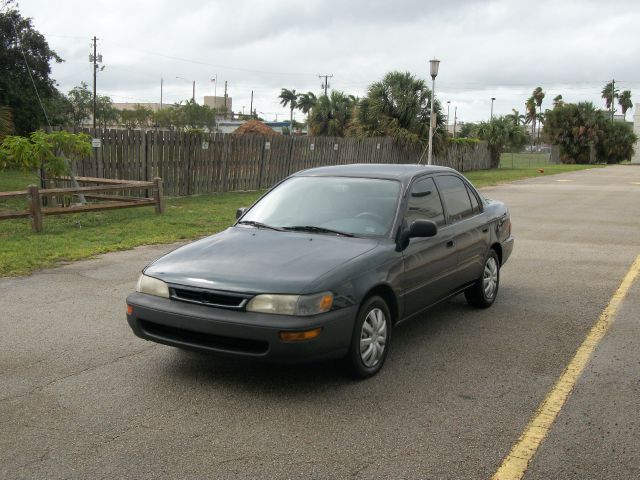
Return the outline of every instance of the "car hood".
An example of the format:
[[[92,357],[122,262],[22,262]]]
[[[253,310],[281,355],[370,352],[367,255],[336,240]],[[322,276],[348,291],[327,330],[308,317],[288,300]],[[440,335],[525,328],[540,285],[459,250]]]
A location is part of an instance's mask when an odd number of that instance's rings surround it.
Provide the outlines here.
[[[295,232],[287,232],[241,227],[232,227],[220,233],[181,247],[159,259],[145,269],[145,274],[175,284],[245,293],[307,293],[304,288],[323,275],[372,249],[378,244],[379,240]]]

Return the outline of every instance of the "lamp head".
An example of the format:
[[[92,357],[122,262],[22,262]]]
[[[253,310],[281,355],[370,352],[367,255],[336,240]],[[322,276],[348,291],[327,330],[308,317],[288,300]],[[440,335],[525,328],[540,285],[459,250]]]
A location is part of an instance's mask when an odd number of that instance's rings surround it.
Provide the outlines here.
[[[430,74],[433,80],[434,79],[435,79],[438,74],[439,65],[440,61],[434,58],[435,59],[433,59],[429,61],[430,65]]]

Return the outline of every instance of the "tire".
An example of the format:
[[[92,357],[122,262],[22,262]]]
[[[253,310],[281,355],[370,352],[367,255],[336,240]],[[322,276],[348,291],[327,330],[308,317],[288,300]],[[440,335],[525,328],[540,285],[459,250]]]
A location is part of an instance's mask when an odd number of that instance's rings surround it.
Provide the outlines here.
[[[349,352],[346,358],[347,367],[354,378],[361,379],[369,378],[379,372],[384,365],[390,344],[392,325],[390,311],[385,301],[381,297],[371,296],[364,301],[358,313],[354,327]]]
[[[481,276],[474,285],[465,290],[464,294],[469,305],[478,308],[489,308],[494,302],[498,293],[500,277],[500,263],[496,252],[491,248],[485,260]]]

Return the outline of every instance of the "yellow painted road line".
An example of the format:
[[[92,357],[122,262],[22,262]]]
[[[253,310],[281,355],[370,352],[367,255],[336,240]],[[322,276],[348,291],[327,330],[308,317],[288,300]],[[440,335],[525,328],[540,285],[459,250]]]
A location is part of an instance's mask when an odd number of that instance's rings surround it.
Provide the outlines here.
[[[531,460],[548,433],[557,416],[562,408],[598,344],[604,336],[613,321],[614,316],[623,300],[627,294],[633,282],[640,272],[640,254],[635,260],[618,288],[597,321],[552,389],[540,405],[524,431],[492,478],[496,480],[518,480],[523,477]]]
[[[557,179],[554,181],[561,182],[571,182],[574,180],[566,179]]]

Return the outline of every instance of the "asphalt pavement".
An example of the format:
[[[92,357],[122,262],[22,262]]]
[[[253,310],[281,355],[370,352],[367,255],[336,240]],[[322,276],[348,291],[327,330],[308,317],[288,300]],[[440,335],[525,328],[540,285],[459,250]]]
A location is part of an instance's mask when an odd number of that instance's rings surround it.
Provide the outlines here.
[[[483,194],[506,202],[511,211],[516,246],[502,274],[498,301],[489,310],[473,310],[459,296],[396,330],[384,371],[370,380],[353,382],[335,362],[295,367],[274,366],[190,353],[135,338],[126,323],[124,299],[133,288],[141,267],[176,246],[152,246],[106,255],[22,277],[0,279],[0,478],[386,478],[483,479],[493,475],[607,304],[640,250],[640,166],[615,166],[532,179],[484,189]],[[640,280],[636,282],[527,471],[525,479],[640,478]]]

